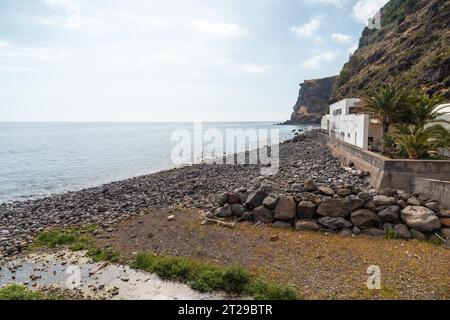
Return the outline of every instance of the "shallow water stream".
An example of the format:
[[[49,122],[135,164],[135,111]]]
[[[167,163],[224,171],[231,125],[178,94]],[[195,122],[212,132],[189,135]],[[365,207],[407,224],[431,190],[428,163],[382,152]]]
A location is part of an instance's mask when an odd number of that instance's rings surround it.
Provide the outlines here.
[[[42,286],[52,286],[67,289],[76,289],[82,292],[85,297],[92,298],[99,298],[143,300],[176,300],[180,299],[195,300],[224,299],[223,294],[204,294],[193,290],[188,286],[184,284],[161,280],[158,276],[142,271],[134,270],[124,265],[112,264],[103,262],[95,263],[81,253],[75,253],[67,251],[61,251],[55,253],[31,254],[9,262],[0,262],[0,286],[11,284],[23,284],[32,289]]]

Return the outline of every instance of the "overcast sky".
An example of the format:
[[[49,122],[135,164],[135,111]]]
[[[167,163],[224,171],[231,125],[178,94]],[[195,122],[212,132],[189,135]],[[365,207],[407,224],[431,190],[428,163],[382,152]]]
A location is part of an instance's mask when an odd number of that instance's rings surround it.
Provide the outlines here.
[[[0,121],[264,121],[282,121],[289,117],[297,97],[299,83],[304,80],[338,74],[356,44],[368,17],[374,14],[388,0],[126,0],[0,0]]]

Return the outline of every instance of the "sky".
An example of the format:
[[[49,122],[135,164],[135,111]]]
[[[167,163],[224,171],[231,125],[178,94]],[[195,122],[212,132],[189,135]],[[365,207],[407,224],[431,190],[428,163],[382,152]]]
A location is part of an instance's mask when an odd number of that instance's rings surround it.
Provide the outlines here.
[[[377,12],[388,0],[99,0],[1,0],[0,5],[0,121],[282,121],[289,118],[298,95],[299,84],[305,80],[337,75],[355,48],[368,18]]]

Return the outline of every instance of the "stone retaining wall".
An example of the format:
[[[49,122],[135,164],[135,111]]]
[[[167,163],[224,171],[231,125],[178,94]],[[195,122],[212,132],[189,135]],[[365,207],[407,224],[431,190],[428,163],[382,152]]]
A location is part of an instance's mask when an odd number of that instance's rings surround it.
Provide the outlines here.
[[[340,159],[347,167],[352,162],[357,169],[370,173],[368,177],[370,183],[378,190],[385,188],[399,189],[409,192],[413,192],[414,187],[413,178],[418,178],[431,179],[445,181],[450,181],[450,161],[434,160],[406,160],[388,159],[378,154],[364,150],[321,133],[319,133],[318,138],[320,142],[329,148],[333,155]],[[440,190],[426,190],[431,194],[439,194]],[[429,183],[428,185],[431,189],[435,187],[441,188],[436,184]]]
[[[412,191],[415,193],[420,193],[428,195],[428,196],[437,200],[443,205],[448,208],[450,208],[450,181],[435,180],[431,179],[417,178],[411,178]]]

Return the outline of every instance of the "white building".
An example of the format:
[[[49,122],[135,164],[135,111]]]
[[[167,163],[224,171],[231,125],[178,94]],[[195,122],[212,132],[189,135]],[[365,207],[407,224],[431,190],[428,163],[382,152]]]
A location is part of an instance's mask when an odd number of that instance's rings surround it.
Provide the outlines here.
[[[353,110],[361,99],[345,99],[331,105],[329,115],[324,116],[322,120],[322,129],[327,130],[330,136],[363,149],[377,149],[377,146],[381,145],[381,140],[383,136],[383,132],[382,125],[375,119],[371,119],[370,114],[356,113]]]

